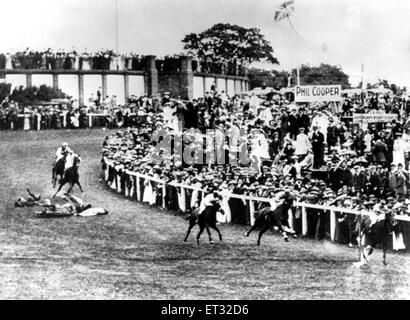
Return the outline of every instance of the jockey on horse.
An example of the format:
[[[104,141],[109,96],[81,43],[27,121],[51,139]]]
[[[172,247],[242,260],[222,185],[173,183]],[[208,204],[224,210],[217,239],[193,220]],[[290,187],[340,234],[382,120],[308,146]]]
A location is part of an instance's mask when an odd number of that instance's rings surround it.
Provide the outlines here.
[[[57,150],[56,152],[55,161],[53,165],[54,168],[55,166],[59,160],[63,159],[66,154],[71,151],[73,151],[68,147],[68,143],[66,142],[64,142]]]
[[[200,204],[199,209],[198,215],[201,215],[207,208],[212,207],[217,203],[220,202],[222,197],[216,192],[214,188],[208,188],[207,191],[209,192],[203,199]]]
[[[74,158],[78,157],[69,146],[67,142],[65,142],[57,149],[55,159],[53,166],[53,182],[55,187],[56,177],[59,174],[61,174],[61,180],[65,177],[66,171],[73,166]],[[79,160],[81,160],[80,157]]]
[[[389,241],[391,238],[393,231],[397,225],[397,221],[395,220],[392,205],[387,205],[387,208],[381,208],[378,210],[369,210],[364,214],[359,216],[357,223],[358,242],[360,251],[360,262],[354,264],[357,266],[362,266],[368,263],[370,254],[377,245],[381,245],[383,252],[383,264],[386,265],[386,257]]]

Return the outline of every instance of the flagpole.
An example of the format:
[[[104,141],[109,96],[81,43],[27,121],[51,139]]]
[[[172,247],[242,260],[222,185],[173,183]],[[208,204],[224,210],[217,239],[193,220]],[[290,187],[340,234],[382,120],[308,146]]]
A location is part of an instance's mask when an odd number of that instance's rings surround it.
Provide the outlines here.
[[[365,86],[364,81],[364,64],[362,61],[362,67],[361,65],[362,70],[361,75],[362,89],[361,87],[362,91],[361,97],[362,103],[363,105],[364,101],[364,84]]]
[[[118,36],[119,32],[118,31],[118,0],[115,0],[115,11],[116,15],[115,18],[115,33],[116,49],[117,54],[119,51],[119,43]]]
[[[300,72],[299,65],[297,65],[297,70],[296,68],[297,74],[297,85],[300,86]]]

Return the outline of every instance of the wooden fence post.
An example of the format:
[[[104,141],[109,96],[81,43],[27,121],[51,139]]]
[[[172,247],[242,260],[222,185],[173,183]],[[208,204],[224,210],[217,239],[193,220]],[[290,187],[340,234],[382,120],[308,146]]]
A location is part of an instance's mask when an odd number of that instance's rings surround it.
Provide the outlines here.
[[[137,197],[137,201],[141,201],[141,194],[140,181],[140,177],[139,174],[136,178],[136,185]]]
[[[166,185],[167,184],[163,183],[162,188],[162,207],[165,208],[166,208]]]
[[[289,209],[288,214],[289,212],[288,218],[288,222],[291,229],[292,230],[294,230],[294,220],[293,213],[292,209]]]
[[[121,177],[117,172],[116,176],[117,186],[117,192],[120,193],[121,193]]]
[[[307,216],[306,207],[302,206],[302,235],[305,236],[307,234],[308,230]]]
[[[107,183],[109,176],[109,171],[110,165],[109,165],[105,162],[106,163],[106,167],[104,171],[104,178]]]
[[[181,186],[181,201],[182,207],[180,207],[180,210],[184,212],[186,212],[186,197],[185,188]]]
[[[333,241],[335,240],[336,226],[336,215],[334,210],[331,210],[330,213],[330,237],[331,241]]]
[[[130,175],[131,184],[129,197],[132,198],[134,197],[135,191],[135,177],[134,175]]]
[[[250,214],[250,225],[253,226],[255,222],[254,211],[254,202],[253,200],[249,200]]]
[[[126,180],[124,187],[124,193],[125,197],[129,197],[129,191],[130,191],[127,181],[129,177],[130,179],[130,177],[126,172],[126,177],[125,182]]]

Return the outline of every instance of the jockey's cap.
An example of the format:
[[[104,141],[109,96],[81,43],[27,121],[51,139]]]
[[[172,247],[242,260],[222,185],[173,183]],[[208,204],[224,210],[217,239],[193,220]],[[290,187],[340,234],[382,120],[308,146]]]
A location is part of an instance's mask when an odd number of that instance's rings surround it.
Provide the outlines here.
[[[69,146],[68,145],[68,143],[67,142],[63,142],[62,146],[65,147]]]

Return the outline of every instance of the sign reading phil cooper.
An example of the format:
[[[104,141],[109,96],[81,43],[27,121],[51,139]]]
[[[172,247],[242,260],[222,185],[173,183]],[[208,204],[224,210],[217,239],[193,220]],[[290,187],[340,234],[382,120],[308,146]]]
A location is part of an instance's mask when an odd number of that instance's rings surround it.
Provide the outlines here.
[[[307,86],[295,86],[295,102],[324,102],[341,101],[341,85],[311,85]]]

